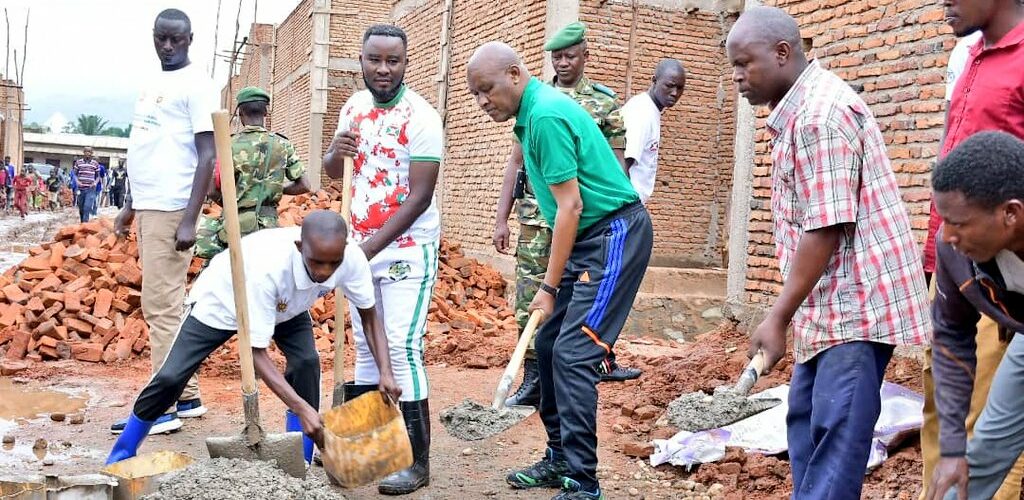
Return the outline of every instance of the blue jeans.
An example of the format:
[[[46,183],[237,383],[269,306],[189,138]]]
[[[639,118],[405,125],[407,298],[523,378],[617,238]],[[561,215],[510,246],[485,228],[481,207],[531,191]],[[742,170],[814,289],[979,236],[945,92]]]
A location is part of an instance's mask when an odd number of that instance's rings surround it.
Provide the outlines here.
[[[880,389],[886,367],[891,358],[894,346],[864,341],[856,341],[832,347],[804,363],[795,365],[790,386],[787,420],[787,435],[794,487],[793,500],[821,500],[859,499],[871,447],[874,427],[880,413]]]
[[[89,221],[89,219],[93,212],[93,208],[96,201],[96,191],[90,188],[82,191],[78,199],[78,206],[80,214],[80,221],[84,223]]]

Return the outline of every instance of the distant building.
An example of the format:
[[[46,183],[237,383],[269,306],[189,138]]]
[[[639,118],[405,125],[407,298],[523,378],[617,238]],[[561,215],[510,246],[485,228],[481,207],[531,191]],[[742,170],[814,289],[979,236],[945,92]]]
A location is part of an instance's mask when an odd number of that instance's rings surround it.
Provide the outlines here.
[[[94,156],[101,164],[111,167],[123,164],[127,158],[128,138],[105,136],[91,136],[79,134],[51,133],[36,133],[24,132],[24,163],[41,163],[66,168],[71,167],[76,159],[81,157],[83,149],[87,146],[91,146],[94,151]]]

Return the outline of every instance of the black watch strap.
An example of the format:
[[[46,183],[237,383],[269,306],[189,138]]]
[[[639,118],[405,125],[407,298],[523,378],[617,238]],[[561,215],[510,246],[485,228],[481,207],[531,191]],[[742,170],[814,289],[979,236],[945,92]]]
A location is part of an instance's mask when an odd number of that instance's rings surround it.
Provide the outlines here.
[[[539,289],[553,296],[557,296],[558,289],[547,284],[542,282]]]

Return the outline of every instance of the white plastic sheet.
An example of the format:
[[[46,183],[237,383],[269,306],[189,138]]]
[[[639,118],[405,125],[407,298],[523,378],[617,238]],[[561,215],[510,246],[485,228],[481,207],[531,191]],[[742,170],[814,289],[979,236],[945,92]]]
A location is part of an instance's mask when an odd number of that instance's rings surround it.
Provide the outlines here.
[[[682,431],[667,440],[654,440],[655,451],[650,458],[652,466],[668,463],[689,468],[696,464],[714,462],[724,457],[726,446],[743,448],[749,452],[770,455],[780,454],[787,450],[785,417],[788,410],[788,385],[781,385],[751,396],[781,398],[782,404],[723,428],[693,433]],[[907,435],[920,429],[922,423],[923,397],[911,390],[885,381],[880,390],[882,403],[880,416],[876,424],[867,472],[878,466],[888,457],[887,450],[898,443]]]

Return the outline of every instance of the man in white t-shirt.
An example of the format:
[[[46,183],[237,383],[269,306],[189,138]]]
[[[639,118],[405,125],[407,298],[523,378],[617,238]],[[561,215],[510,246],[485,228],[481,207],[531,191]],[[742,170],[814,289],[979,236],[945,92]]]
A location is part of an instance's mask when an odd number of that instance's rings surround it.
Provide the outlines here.
[[[394,381],[387,353],[388,346],[375,306],[375,295],[368,262],[359,248],[346,242],[347,226],[338,214],[321,209],[305,217],[302,227],[274,228],[255,232],[241,240],[247,295],[251,344],[256,375],[287,405],[289,430],[300,430],[306,435],[304,457],[310,463],[314,443],[322,445],[322,421],[318,411],[320,399],[320,363],[312,332],[312,322],[308,310],[318,299],[339,286],[358,312],[358,317],[370,328],[366,339],[377,361],[381,393],[396,400],[403,392]],[[230,339],[238,331],[229,252],[220,252],[198,278],[188,297],[189,310],[166,361],[137,398],[125,429],[111,451],[107,464],[133,457],[139,446],[169,404],[175,401],[204,359]],[[284,375],[279,372],[267,351],[272,340],[287,359]]]
[[[657,65],[649,91],[633,96],[623,107],[621,111],[626,129],[626,140],[625,159],[630,180],[634,188],[640,196],[641,201],[646,205],[654,190],[660,141],[661,114],[668,108],[674,106],[685,87],[686,72],[681,62],[674,59],[663,59]]]
[[[142,310],[149,327],[152,368],[155,374],[170,348],[181,320],[187,272],[196,238],[196,225],[211,182],[215,155],[211,114],[219,108],[219,93],[213,82],[201,68],[190,63],[188,52],[193,37],[189,17],[178,9],[166,9],[157,16],[153,32],[153,42],[163,70],[153,75],[136,102],[127,156],[128,191],[124,207],[115,219],[115,230],[119,236],[125,236],[136,217],[142,273]],[[157,428],[166,432],[182,427],[179,417],[199,417],[207,411],[199,399],[198,380],[193,376],[179,401],[160,417]],[[111,431],[119,434],[125,425],[124,421],[113,424]]]
[[[427,376],[423,361],[423,338],[426,328],[426,318],[437,273],[440,220],[434,197],[434,191],[443,149],[442,121],[438,113],[426,100],[403,84],[407,59],[407,38],[404,31],[393,25],[374,25],[365,32],[360,59],[366,90],[355,93],[341,109],[337,131],[322,164],[330,177],[342,178],[345,156],[354,158],[351,217],[352,235],[369,258],[377,291],[379,315],[384,318],[395,376],[403,391],[400,405],[413,449],[414,465],[385,478],[377,486],[381,494],[409,494],[429,483],[430,425]],[[359,318],[352,317],[357,352],[354,384],[346,384],[346,398],[374,389],[378,378]]]

